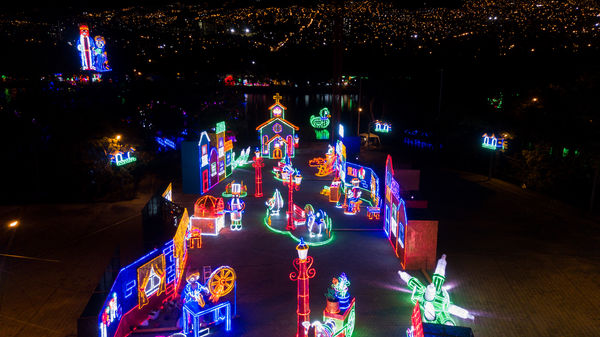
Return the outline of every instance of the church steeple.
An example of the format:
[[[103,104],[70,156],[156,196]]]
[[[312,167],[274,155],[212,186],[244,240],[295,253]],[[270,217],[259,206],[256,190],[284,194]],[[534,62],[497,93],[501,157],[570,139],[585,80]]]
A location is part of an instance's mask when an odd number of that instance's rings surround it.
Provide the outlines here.
[[[270,113],[270,117],[272,118],[276,118],[285,119],[285,115],[284,115],[286,108],[286,107],[281,104],[279,100],[283,97],[277,93],[272,98],[276,101],[273,105],[269,107]]]

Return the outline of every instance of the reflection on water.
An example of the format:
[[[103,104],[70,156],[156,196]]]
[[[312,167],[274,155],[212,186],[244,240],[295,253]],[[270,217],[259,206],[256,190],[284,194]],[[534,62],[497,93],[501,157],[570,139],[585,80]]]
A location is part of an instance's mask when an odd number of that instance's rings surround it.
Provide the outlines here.
[[[303,95],[297,94],[287,94],[282,96],[281,103],[286,106],[289,112],[293,114],[303,115],[312,114],[317,114],[321,108],[326,107],[332,110],[332,102],[333,104],[332,94],[307,94]],[[268,107],[274,103],[273,95],[248,93],[244,95],[245,103],[245,114],[256,114],[264,113],[266,117]],[[341,96],[341,107],[343,115],[344,114],[358,108],[358,95],[345,94]]]

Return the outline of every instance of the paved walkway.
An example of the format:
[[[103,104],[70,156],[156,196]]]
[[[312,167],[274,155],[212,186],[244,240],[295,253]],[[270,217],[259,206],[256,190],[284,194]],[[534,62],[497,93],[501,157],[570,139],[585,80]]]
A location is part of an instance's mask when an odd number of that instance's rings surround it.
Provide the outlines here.
[[[538,197],[500,182],[482,182],[484,177],[439,171],[423,172],[422,188],[429,199],[432,213],[439,221],[438,254],[448,254],[447,282],[454,303],[475,312],[475,321],[456,320],[461,324],[472,327],[476,336],[600,336],[600,261],[598,224],[582,217],[557,203],[540,202]],[[127,203],[80,205],[43,205],[27,207],[22,226],[18,231],[10,253],[59,260],[59,263],[8,259],[0,286],[0,337],[46,336],[55,337],[75,336],[76,322],[110,257],[114,242],[137,242],[141,229],[140,212],[148,195]],[[204,247],[193,254],[192,263],[199,265],[231,265],[238,274],[238,318],[233,322],[235,336],[292,336],[295,331],[295,284],[288,279],[296,253],[292,239],[268,231],[261,222],[265,209],[263,203],[276,185],[285,194],[280,182],[272,181],[269,171],[274,161],[267,161],[263,172],[265,197],[260,200],[247,196],[247,211],[244,215],[244,230],[237,232],[226,230],[218,237],[204,239]],[[346,271],[352,283],[350,290],[357,299],[357,317],[356,336],[402,336],[410,321],[410,296],[396,273],[400,266],[382,231],[338,231],[332,245],[310,248],[318,274],[311,282],[311,298],[312,320],[320,319],[325,305],[323,294],[331,277]],[[324,182],[311,179],[312,168],[303,167],[305,181],[295,197],[299,205],[309,202],[327,210],[334,219],[334,227],[375,229],[381,226],[359,217],[345,216],[318,194]],[[239,169],[230,179],[245,180],[251,193],[254,187],[253,168]],[[193,212],[193,203],[197,197],[175,193],[174,200]],[[316,148],[309,148],[293,163],[302,168]],[[7,218],[14,210],[2,206],[0,216]],[[0,247],[4,247],[6,232],[1,232]],[[217,195],[225,188],[223,183],[213,190]]]

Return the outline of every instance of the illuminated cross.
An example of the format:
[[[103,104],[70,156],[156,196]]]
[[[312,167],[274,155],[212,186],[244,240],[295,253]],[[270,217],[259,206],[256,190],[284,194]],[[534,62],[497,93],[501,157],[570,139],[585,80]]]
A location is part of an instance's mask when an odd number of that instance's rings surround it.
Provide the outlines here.
[[[276,93],[274,97],[273,95],[273,99],[275,100],[275,104],[279,104],[279,102],[282,97],[282,96],[279,95],[279,93]]]

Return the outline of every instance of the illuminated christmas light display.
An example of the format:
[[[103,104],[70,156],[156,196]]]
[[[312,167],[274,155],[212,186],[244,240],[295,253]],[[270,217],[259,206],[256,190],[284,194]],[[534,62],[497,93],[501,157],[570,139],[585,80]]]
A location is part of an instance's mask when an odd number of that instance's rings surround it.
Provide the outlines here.
[[[405,268],[406,263],[405,254],[406,234],[408,222],[406,214],[406,209],[404,200],[400,197],[400,184],[393,178],[394,170],[392,164],[392,158],[388,155],[386,162],[385,185],[385,197],[384,230],[396,254],[400,259],[402,267]]]
[[[198,193],[203,194],[232,174],[234,168],[246,163],[245,155],[250,153],[248,149],[242,153],[234,166],[233,142],[231,139],[227,140],[225,122],[220,122],[216,124],[215,133],[201,132],[199,142],[181,142],[182,164],[182,172],[184,193]]]
[[[111,287],[98,315],[98,336],[105,337],[125,337],[131,333],[131,328],[139,325],[148,317],[149,313],[159,307],[168,300],[178,297],[184,274],[188,253],[186,242],[190,228],[190,223],[187,211],[185,208],[177,225],[177,229],[173,239],[158,247],[129,265],[121,269]],[[162,194],[167,194],[168,190]]]
[[[262,167],[264,167],[264,163],[259,150],[258,148],[255,152],[255,154],[254,161],[252,165],[255,169],[255,197],[261,197],[263,196],[262,189]]]
[[[356,303],[355,299],[350,296],[348,289],[350,283],[345,273],[342,273],[339,277],[333,278],[326,294],[327,301],[327,305],[323,313],[323,322],[331,322],[334,324],[330,326],[331,330],[328,335],[338,337],[351,337],[353,333],[355,324],[355,307]]]
[[[304,222],[305,219],[298,217],[295,212],[295,208],[300,208],[293,203],[293,191],[298,190],[302,181],[302,176],[298,170],[292,168],[291,164],[285,167],[282,173],[283,178],[289,178],[283,181],[284,185],[288,186],[288,210],[286,213],[288,221],[286,229],[290,230],[294,230],[296,227],[295,221],[299,221]]]
[[[229,203],[228,203],[231,223],[229,228],[233,231],[240,231],[242,228],[242,215],[244,211],[245,207],[245,203],[240,198],[240,196],[242,189],[240,184],[231,184],[231,192],[233,196]]]
[[[202,322],[212,325],[217,325],[224,322],[226,331],[231,331],[231,319],[236,313],[236,274],[232,267],[222,266],[212,272],[205,285],[203,285],[198,281],[200,277],[198,272],[194,272],[186,278],[188,282],[184,290],[183,319],[183,333],[187,336],[199,337],[204,335],[205,329],[201,326]],[[230,301],[221,301],[221,299],[233,291],[234,308],[232,310]],[[212,317],[208,319],[203,318],[207,316]]]
[[[132,156],[132,153],[136,151],[135,150],[134,148],[130,148],[130,150],[126,152],[118,151],[113,151],[110,156],[112,158],[109,160],[117,166],[121,166],[137,161],[136,157]]]
[[[106,43],[104,38],[101,36],[97,36],[93,39],[91,38],[88,26],[86,25],[80,25],[80,35],[77,44],[77,48],[80,52],[81,64],[81,70],[103,72],[112,70],[108,64],[107,54],[105,48]]]
[[[284,204],[281,194],[278,189],[275,189],[275,191],[272,198],[268,199],[265,204],[267,205],[269,212],[270,215],[279,215],[280,209],[283,208]]]
[[[383,133],[390,133],[392,128],[391,123],[389,123],[377,120],[375,121],[374,122],[374,127],[375,127],[374,131],[376,132]]]
[[[307,331],[303,325],[307,323],[310,324],[309,280],[315,276],[316,271],[312,266],[314,261],[312,257],[308,255],[309,246],[301,239],[296,248],[298,256],[293,262],[293,265],[296,271],[289,274],[290,280],[297,282],[297,328],[296,337],[307,337]]]
[[[225,215],[223,198],[217,198],[210,195],[206,195],[199,198],[194,205],[194,215],[190,217],[191,229],[199,229],[202,235],[216,236],[225,226]]]
[[[364,201],[367,205],[372,218],[378,216],[380,202],[379,193],[379,179],[372,169],[364,166],[352,163],[346,161],[346,148],[342,141],[338,140],[334,149],[329,147],[325,158],[314,158],[309,162],[309,166],[318,167],[317,176],[324,176],[333,173],[335,174],[331,184],[324,187],[321,193],[329,197],[329,202],[335,202],[337,208],[343,208],[345,214],[352,215],[359,213],[361,205]]]
[[[263,156],[272,159],[282,159],[284,156],[295,157],[295,148],[298,147],[299,137],[294,133],[300,129],[285,119],[285,113],[286,107],[280,103],[281,96],[277,93],[273,98],[276,102],[269,107],[270,113],[270,119],[258,126],[256,129],[259,133],[260,148]]]
[[[176,149],[176,143],[171,140],[165,137],[155,137],[155,139],[159,146],[167,150],[170,149]]]
[[[407,337],[425,337],[422,319],[422,315],[421,313],[419,301],[417,300],[414,308],[411,317],[412,326],[411,327],[407,329]]]
[[[505,138],[496,138],[494,134],[490,136],[488,136],[486,132],[482,135],[483,141],[481,146],[486,149],[495,150],[499,149],[503,150],[505,147]]]
[[[250,163],[248,160],[250,155],[250,147],[246,147],[248,148],[241,150],[240,155],[240,156],[236,158],[234,151],[232,154],[232,170],[238,167],[241,167],[246,165]]]
[[[456,325],[450,315],[456,316],[465,319],[469,319],[473,320],[474,318],[467,310],[452,304],[448,292],[443,286],[446,278],[445,271],[447,263],[445,254],[444,253],[438,262],[430,284],[425,286],[416,278],[411,276],[407,273],[402,271],[398,271],[401,278],[408,286],[412,290],[411,300],[414,304],[419,303],[425,321],[431,323],[450,325]]]
[[[222,193],[222,197],[233,197],[235,193],[233,191],[234,185],[240,185],[241,190],[238,196],[243,198],[247,196],[247,187],[242,180],[240,184],[236,184],[235,180],[232,181],[226,185],[226,190]]]
[[[307,204],[304,209],[305,211],[305,215],[306,223],[310,238],[311,237],[322,237],[324,229],[328,236],[331,229],[331,219],[328,217],[326,212],[320,209],[316,212],[311,204]]]
[[[324,140],[329,139],[329,132],[327,129],[330,123],[330,118],[331,116],[327,108],[322,108],[319,113],[319,116],[312,115],[310,118],[310,123],[314,130],[316,135],[316,139],[320,140]]]

